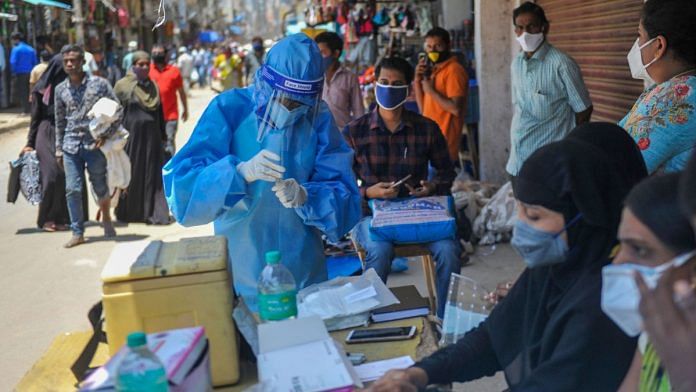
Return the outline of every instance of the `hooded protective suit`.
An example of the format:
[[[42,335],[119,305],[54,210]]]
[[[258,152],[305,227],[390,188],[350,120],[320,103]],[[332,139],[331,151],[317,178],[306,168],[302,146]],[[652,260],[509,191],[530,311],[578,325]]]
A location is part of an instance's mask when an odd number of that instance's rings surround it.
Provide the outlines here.
[[[325,103],[314,97],[303,96],[293,97],[298,101],[315,105],[291,125],[281,129],[273,127],[260,138],[261,118],[267,106],[273,104],[274,86],[261,76],[263,68],[257,72],[256,84],[244,89],[234,89],[220,95],[211,102],[199,121],[189,141],[163,168],[166,198],[174,216],[184,226],[202,225],[214,221],[215,233],[227,237],[235,290],[252,310],[256,310],[257,280],[264,265],[264,254],[275,249],[282,253],[282,264],[289,268],[300,288],[326,280],[327,276],[321,236],[322,232],[331,240],[337,240],[354,226],[360,218],[360,196],[352,170],[353,152],[343,140]],[[323,76],[321,56],[316,44],[304,34],[295,34],[277,43],[268,53],[266,65],[276,72],[296,80],[315,81]],[[250,159],[265,148],[281,157],[280,165],[285,167],[284,179],[294,178],[306,191],[306,202],[297,208],[285,208],[271,189],[275,183],[259,180],[248,183],[238,170],[237,165]]]

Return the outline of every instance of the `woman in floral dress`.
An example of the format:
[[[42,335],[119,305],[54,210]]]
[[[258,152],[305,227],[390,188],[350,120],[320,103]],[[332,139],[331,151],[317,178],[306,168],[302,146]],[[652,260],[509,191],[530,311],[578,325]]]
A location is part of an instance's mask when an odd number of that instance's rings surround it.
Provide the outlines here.
[[[692,0],[670,0],[664,1],[648,0],[644,6],[639,27],[639,36],[628,56],[629,63],[633,77],[645,80],[649,87],[639,98],[629,113],[619,123],[636,141],[644,157],[649,173],[679,171],[684,168],[696,144],[696,36],[693,29],[693,24],[696,19],[696,3]]]

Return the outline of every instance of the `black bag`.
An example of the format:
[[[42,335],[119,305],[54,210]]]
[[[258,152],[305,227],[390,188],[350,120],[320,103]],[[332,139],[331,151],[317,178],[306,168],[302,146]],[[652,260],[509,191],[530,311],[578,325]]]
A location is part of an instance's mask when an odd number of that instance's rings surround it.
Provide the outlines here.
[[[10,162],[10,171],[8,183],[7,203],[15,203],[18,197],[20,190],[20,176],[22,165],[13,166],[13,162]]]
[[[71,367],[71,371],[75,377],[78,383],[84,380],[90,373],[96,369],[89,366],[96,353],[99,343],[107,343],[106,335],[103,329],[104,322],[102,301],[99,301],[88,311],[88,319],[93,329],[93,333],[91,337],[80,354]]]

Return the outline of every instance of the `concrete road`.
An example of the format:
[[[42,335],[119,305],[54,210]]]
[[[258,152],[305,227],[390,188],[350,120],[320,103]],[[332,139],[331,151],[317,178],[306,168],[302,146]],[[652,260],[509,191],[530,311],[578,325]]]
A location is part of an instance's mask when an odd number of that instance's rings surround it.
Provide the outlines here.
[[[15,158],[25,142],[27,129],[17,129],[0,135],[0,191],[2,195],[0,202],[0,215],[3,223],[0,228],[0,315],[0,346],[2,351],[0,358],[0,391],[11,390],[31,366],[45,351],[59,333],[90,330],[86,315],[91,305],[100,300],[101,292],[100,272],[115,243],[148,239],[174,240],[179,238],[211,234],[212,225],[191,228],[184,228],[177,224],[163,227],[138,224],[117,227],[118,238],[103,240],[101,227],[91,221],[86,230],[87,244],[71,249],[63,249],[61,245],[69,239],[70,232],[46,233],[36,228],[37,207],[29,205],[21,196],[15,205],[4,203],[9,168],[6,162]],[[462,274],[477,280],[485,287],[493,289],[498,282],[515,278],[523,268],[523,264],[508,245],[500,245],[494,249],[487,247],[474,256],[472,263],[462,268]],[[210,90],[192,90],[189,100],[191,120],[180,125],[177,146],[183,146],[195,125],[213,94]],[[427,293],[421,267],[417,261],[412,260],[408,271],[390,276],[389,287],[415,283],[423,295]],[[500,374],[495,377],[467,384],[464,389],[472,391],[501,391],[507,387]],[[97,209],[91,199],[91,219]]]

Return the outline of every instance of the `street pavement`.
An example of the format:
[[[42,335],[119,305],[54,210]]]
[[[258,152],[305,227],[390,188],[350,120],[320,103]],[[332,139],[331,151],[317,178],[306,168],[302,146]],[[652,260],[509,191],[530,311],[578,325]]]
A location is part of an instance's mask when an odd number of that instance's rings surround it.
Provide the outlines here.
[[[61,245],[70,238],[70,232],[45,233],[36,227],[37,207],[30,205],[21,195],[15,205],[4,202],[10,165],[6,163],[16,157],[26,141],[27,125],[19,120],[16,129],[0,132],[0,215],[4,224],[0,225],[0,315],[0,346],[2,350],[0,359],[0,391],[10,390],[42,355],[55,337],[62,333],[87,330],[91,328],[86,317],[87,312],[93,304],[100,300],[101,292],[100,272],[110,253],[116,243],[141,240],[175,240],[180,238],[212,234],[212,224],[186,229],[176,223],[168,226],[153,226],[142,224],[116,225],[118,236],[114,239],[104,239],[102,228],[94,221],[89,222],[86,231],[87,244],[66,250]],[[508,245],[500,245],[495,248],[486,247],[472,257],[473,261],[462,269],[462,274],[472,278],[488,288],[494,288],[498,282],[515,278],[523,268],[523,264]],[[206,106],[216,93],[209,90],[194,90],[189,98],[190,120],[180,125],[176,146],[183,146]],[[415,284],[424,295],[425,283],[419,262],[412,260],[408,271],[390,276],[389,286]],[[466,385],[466,391],[499,391],[507,388],[503,378],[499,375]],[[94,219],[97,208],[90,196],[90,218]]]

